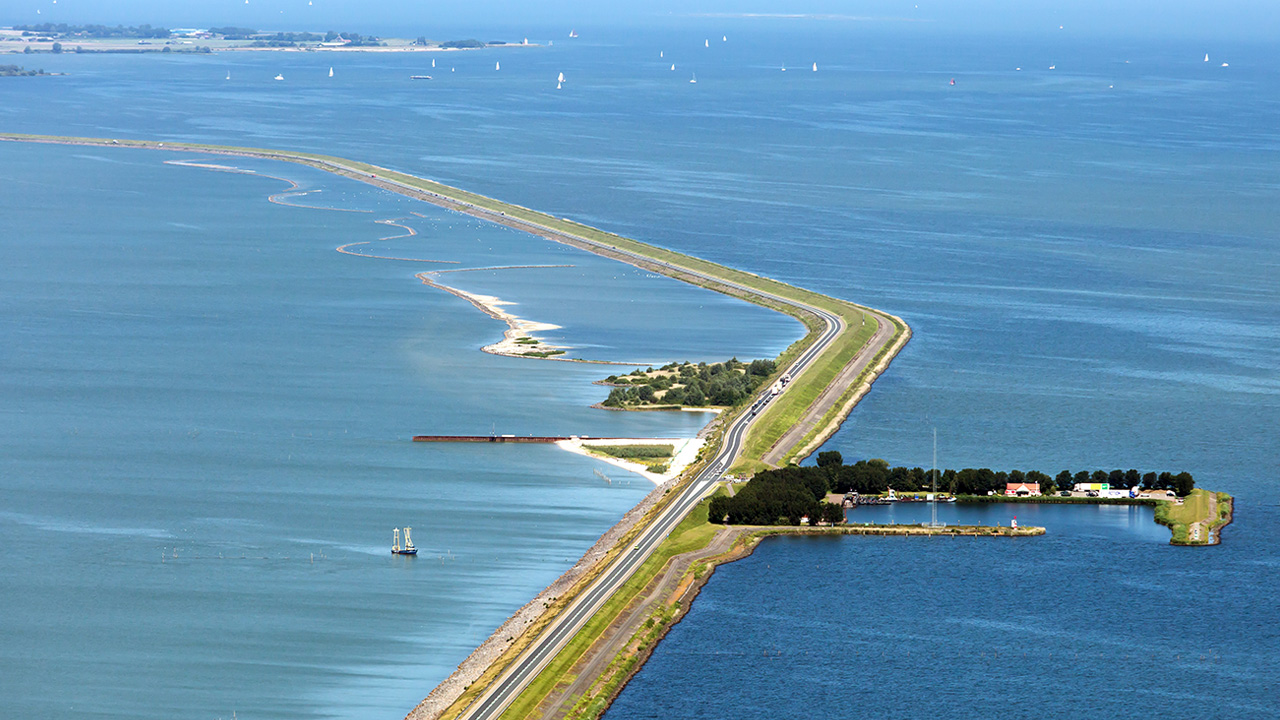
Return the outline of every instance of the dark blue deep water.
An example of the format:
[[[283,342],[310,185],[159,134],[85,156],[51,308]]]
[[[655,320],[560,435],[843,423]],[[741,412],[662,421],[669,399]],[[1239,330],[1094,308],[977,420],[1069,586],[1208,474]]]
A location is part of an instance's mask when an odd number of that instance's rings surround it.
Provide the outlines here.
[[[1080,38],[951,38],[936,28],[681,18],[665,29],[597,28],[547,46],[431,56],[246,53],[205,56],[42,56],[29,64],[68,75],[0,81],[0,129],[19,132],[180,140],[330,152],[401,169],[897,313],[916,336],[827,448],[924,466],[935,426],[944,467],[1180,469],[1238,497],[1236,522],[1216,549],[1176,550],[1141,511],[1018,510],[1050,534],[1029,540],[770,540],[751,558],[722,569],[615,706],[609,717],[984,716],[1273,716],[1278,664],[1280,348],[1280,52],[1276,47]],[[457,286],[516,302],[517,315],[562,326],[554,337],[590,357],[641,361],[773,354],[797,337],[793,321],[534,239],[490,228],[302,168],[236,162],[319,191],[298,201],[371,213],[294,209],[265,202],[282,182],[162,164],[175,154],[0,144],[0,638],[0,714],[28,717],[400,718],[503,619],[563,570],[646,489],[638,484],[601,486],[589,461],[546,448],[419,448],[404,442],[415,431],[692,435],[705,418],[593,412],[599,368],[496,358],[475,352],[503,327],[412,278],[423,265],[340,256],[333,247],[362,240],[390,255],[480,264],[573,264],[567,269],[458,276]],[[425,554],[409,565],[387,557],[389,528],[411,523]],[[372,220],[403,217],[419,236],[378,241],[399,231]]]

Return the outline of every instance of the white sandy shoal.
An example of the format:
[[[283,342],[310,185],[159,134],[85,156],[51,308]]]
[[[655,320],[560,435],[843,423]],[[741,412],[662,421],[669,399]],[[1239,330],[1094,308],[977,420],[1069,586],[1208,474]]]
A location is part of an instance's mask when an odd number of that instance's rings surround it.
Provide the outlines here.
[[[642,476],[659,485],[677,476],[695,460],[705,441],[699,438],[668,438],[592,439],[575,438],[568,440],[558,441],[556,445],[568,451],[602,461]],[[645,464],[614,458],[591,454],[583,447],[593,445],[645,445],[648,444],[674,445],[675,455],[668,464],[668,471],[662,474],[650,472]]]

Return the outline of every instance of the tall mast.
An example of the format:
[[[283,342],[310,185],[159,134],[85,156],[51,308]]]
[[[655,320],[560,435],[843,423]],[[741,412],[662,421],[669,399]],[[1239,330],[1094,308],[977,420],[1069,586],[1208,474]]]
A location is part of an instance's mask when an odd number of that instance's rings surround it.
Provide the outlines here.
[[[938,527],[937,512],[937,463],[936,459],[937,451],[937,447],[936,426],[933,430],[933,457],[931,473],[932,477],[932,491],[933,491],[931,504],[932,516],[931,527]]]

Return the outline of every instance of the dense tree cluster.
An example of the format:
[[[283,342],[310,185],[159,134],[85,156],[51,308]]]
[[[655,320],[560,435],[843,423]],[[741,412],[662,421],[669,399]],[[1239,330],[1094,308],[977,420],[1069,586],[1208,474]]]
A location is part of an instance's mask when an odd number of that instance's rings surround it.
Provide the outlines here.
[[[440,48],[451,49],[469,49],[482,48],[486,46],[484,43],[475,39],[468,39],[464,40],[452,40],[440,44]],[[422,44],[425,44],[425,38],[422,38]]]
[[[749,398],[777,368],[772,360],[755,360],[746,365],[735,358],[723,363],[708,364],[672,363],[660,368],[661,374],[653,374],[653,368],[635,371],[629,375],[608,377],[605,382],[624,387],[615,387],[603,404],[608,407],[624,407],[650,404],[700,406],[710,405],[734,406]]]
[[[45,75],[44,69],[38,70],[26,70],[22,67],[17,65],[0,65],[0,77],[30,76]]]
[[[64,23],[43,23],[28,25],[14,25],[13,30],[22,31],[24,36],[35,34],[69,36],[88,38],[150,38],[163,39],[171,36],[170,30],[145,24],[135,27],[127,27],[119,25],[114,27],[94,24],[80,25],[71,25]]]
[[[711,522],[729,524],[774,525],[799,525],[802,517],[808,517],[810,523],[826,522],[836,524],[844,521],[843,508],[839,505],[825,502],[827,487],[825,477],[802,468],[793,466],[759,473],[732,497],[720,496],[713,499],[709,506],[709,518]]]
[[[1106,471],[1101,470],[1072,472],[1065,470],[1052,477],[1040,471],[995,471],[985,468],[966,468],[961,470],[942,470],[938,472],[937,485],[939,491],[959,495],[985,495],[991,492],[1003,495],[1007,483],[1039,483],[1042,493],[1048,494],[1057,490],[1068,490],[1078,483],[1107,483],[1112,488],[1172,489],[1179,497],[1189,494],[1194,487],[1194,478],[1190,473],[1148,472],[1144,474],[1135,469]],[[817,467],[786,468],[825,479],[831,491],[841,493],[880,494],[891,488],[900,492],[923,491],[931,489],[932,485],[929,471],[920,467],[910,468],[904,466],[890,467],[886,461],[877,459],[863,460],[847,466],[838,451],[819,452]]]

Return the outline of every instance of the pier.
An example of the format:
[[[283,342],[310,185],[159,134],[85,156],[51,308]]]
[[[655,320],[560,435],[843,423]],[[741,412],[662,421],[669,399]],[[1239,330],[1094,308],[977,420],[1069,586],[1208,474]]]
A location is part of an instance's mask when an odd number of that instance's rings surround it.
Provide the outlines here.
[[[413,442],[480,443],[529,443],[552,444],[560,441],[575,440],[621,440],[621,438],[595,438],[588,436],[519,436],[507,434],[503,435],[474,436],[464,435],[413,435]]]

